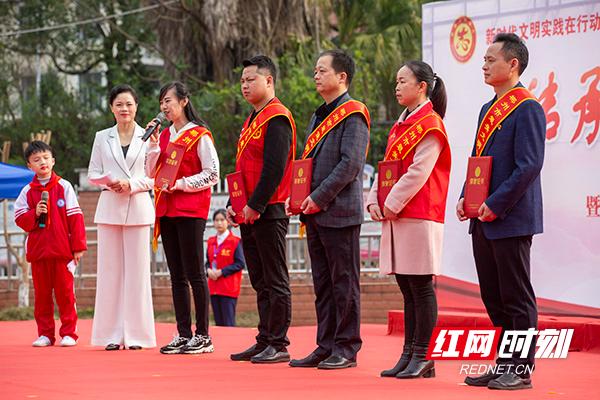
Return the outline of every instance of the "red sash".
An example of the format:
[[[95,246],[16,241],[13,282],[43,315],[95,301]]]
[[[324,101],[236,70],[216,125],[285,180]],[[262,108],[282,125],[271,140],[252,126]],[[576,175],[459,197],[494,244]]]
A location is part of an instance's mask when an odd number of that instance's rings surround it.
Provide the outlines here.
[[[262,127],[271,119],[278,116],[284,116],[289,119],[295,133],[295,123],[290,113],[281,103],[277,98],[275,98],[260,111],[249,126],[248,125],[251,115],[246,120],[241,131],[237,146],[236,162],[238,161],[250,141],[260,139],[262,135]],[[295,149],[295,134],[294,137],[293,149]]]
[[[446,134],[443,123],[440,117],[437,113],[433,112],[425,115],[410,126],[403,134],[399,135],[396,132],[398,124],[395,124],[388,138],[388,143],[383,161],[403,160],[426,135],[429,131],[436,130],[446,136]]]
[[[340,105],[311,132],[307,139],[306,144],[301,159],[306,159],[318,144],[332,129],[349,116],[356,113],[362,114],[366,121],[369,128],[370,128],[370,115],[366,106],[361,102],[354,100],[350,100]]]
[[[203,135],[208,135],[213,140],[211,132],[206,127],[196,126],[183,132],[173,143],[174,145],[182,147],[186,152],[190,151]],[[156,252],[158,247],[158,237],[160,234],[160,229],[159,218],[156,218],[154,226],[152,246],[153,251]],[[162,188],[154,187],[155,209],[157,208],[161,196],[163,192]],[[163,159],[157,168],[155,176],[158,176],[159,171],[168,158],[169,157],[163,157]]]
[[[476,142],[476,151],[475,156],[480,157],[488,141],[493,133],[500,125],[503,120],[509,115],[522,103],[527,100],[537,100],[528,90],[522,87],[517,87],[510,90],[493,103],[482,120],[478,130]]]
[[[213,140],[212,135],[208,129],[204,127],[197,126],[187,130],[180,135],[173,143],[175,145],[180,146],[185,149],[185,152],[189,151],[203,135],[208,134],[212,141]],[[167,159],[168,158],[163,158],[162,162],[158,166],[155,175],[158,175],[159,170],[162,168]],[[155,192],[160,191],[159,188],[155,188]]]

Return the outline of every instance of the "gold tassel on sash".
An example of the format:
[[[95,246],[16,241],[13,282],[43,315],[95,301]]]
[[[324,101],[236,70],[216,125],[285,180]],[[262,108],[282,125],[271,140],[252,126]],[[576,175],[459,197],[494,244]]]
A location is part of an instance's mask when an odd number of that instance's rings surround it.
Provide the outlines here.
[[[306,227],[305,223],[301,222],[298,233],[300,239],[304,238],[306,234]]]

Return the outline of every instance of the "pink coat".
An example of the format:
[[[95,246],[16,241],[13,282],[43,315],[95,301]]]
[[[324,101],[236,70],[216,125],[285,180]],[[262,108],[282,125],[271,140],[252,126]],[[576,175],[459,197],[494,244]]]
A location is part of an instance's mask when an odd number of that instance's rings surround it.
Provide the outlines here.
[[[443,223],[426,220],[410,218],[401,218],[394,221],[383,221],[380,248],[379,268],[382,275],[393,274],[430,274],[439,275],[441,271],[441,259],[443,244]],[[416,147],[413,161],[408,170],[394,186],[386,199],[385,206],[395,213],[399,213],[426,182],[433,168],[442,149],[442,143],[434,136],[426,136]],[[367,198],[366,206],[377,205],[377,182],[375,182]]]

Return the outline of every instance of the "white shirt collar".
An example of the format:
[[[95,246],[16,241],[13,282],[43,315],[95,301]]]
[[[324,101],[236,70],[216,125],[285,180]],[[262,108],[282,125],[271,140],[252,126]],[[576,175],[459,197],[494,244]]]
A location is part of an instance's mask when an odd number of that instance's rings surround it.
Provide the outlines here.
[[[229,236],[230,232],[227,228],[227,230],[221,234],[217,234],[217,244],[219,245]]]
[[[189,122],[185,125],[178,131],[175,130],[174,124],[173,124],[169,127],[170,135],[171,139],[179,137],[181,133],[185,131],[193,128],[197,126],[198,125],[192,122]]]

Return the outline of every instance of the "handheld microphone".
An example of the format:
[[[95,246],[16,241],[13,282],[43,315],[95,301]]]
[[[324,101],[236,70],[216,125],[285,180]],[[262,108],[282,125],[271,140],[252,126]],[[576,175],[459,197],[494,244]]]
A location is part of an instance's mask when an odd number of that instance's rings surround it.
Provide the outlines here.
[[[47,213],[42,213],[39,217],[39,227],[41,228],[45,228],[46,226],[47,217]],[[46,204],[48,203],[49,195],[48,191],[43,191],[41,195],[41,201],[42,201]]]
[[[142,137],[142,139],[145,143],[148,139],[157,128],[163,123],[165,119],[165,115],[163,112],[159,112],[155,118],[150,122],[155,122],[156,120],[157,124],[147,129]]]

